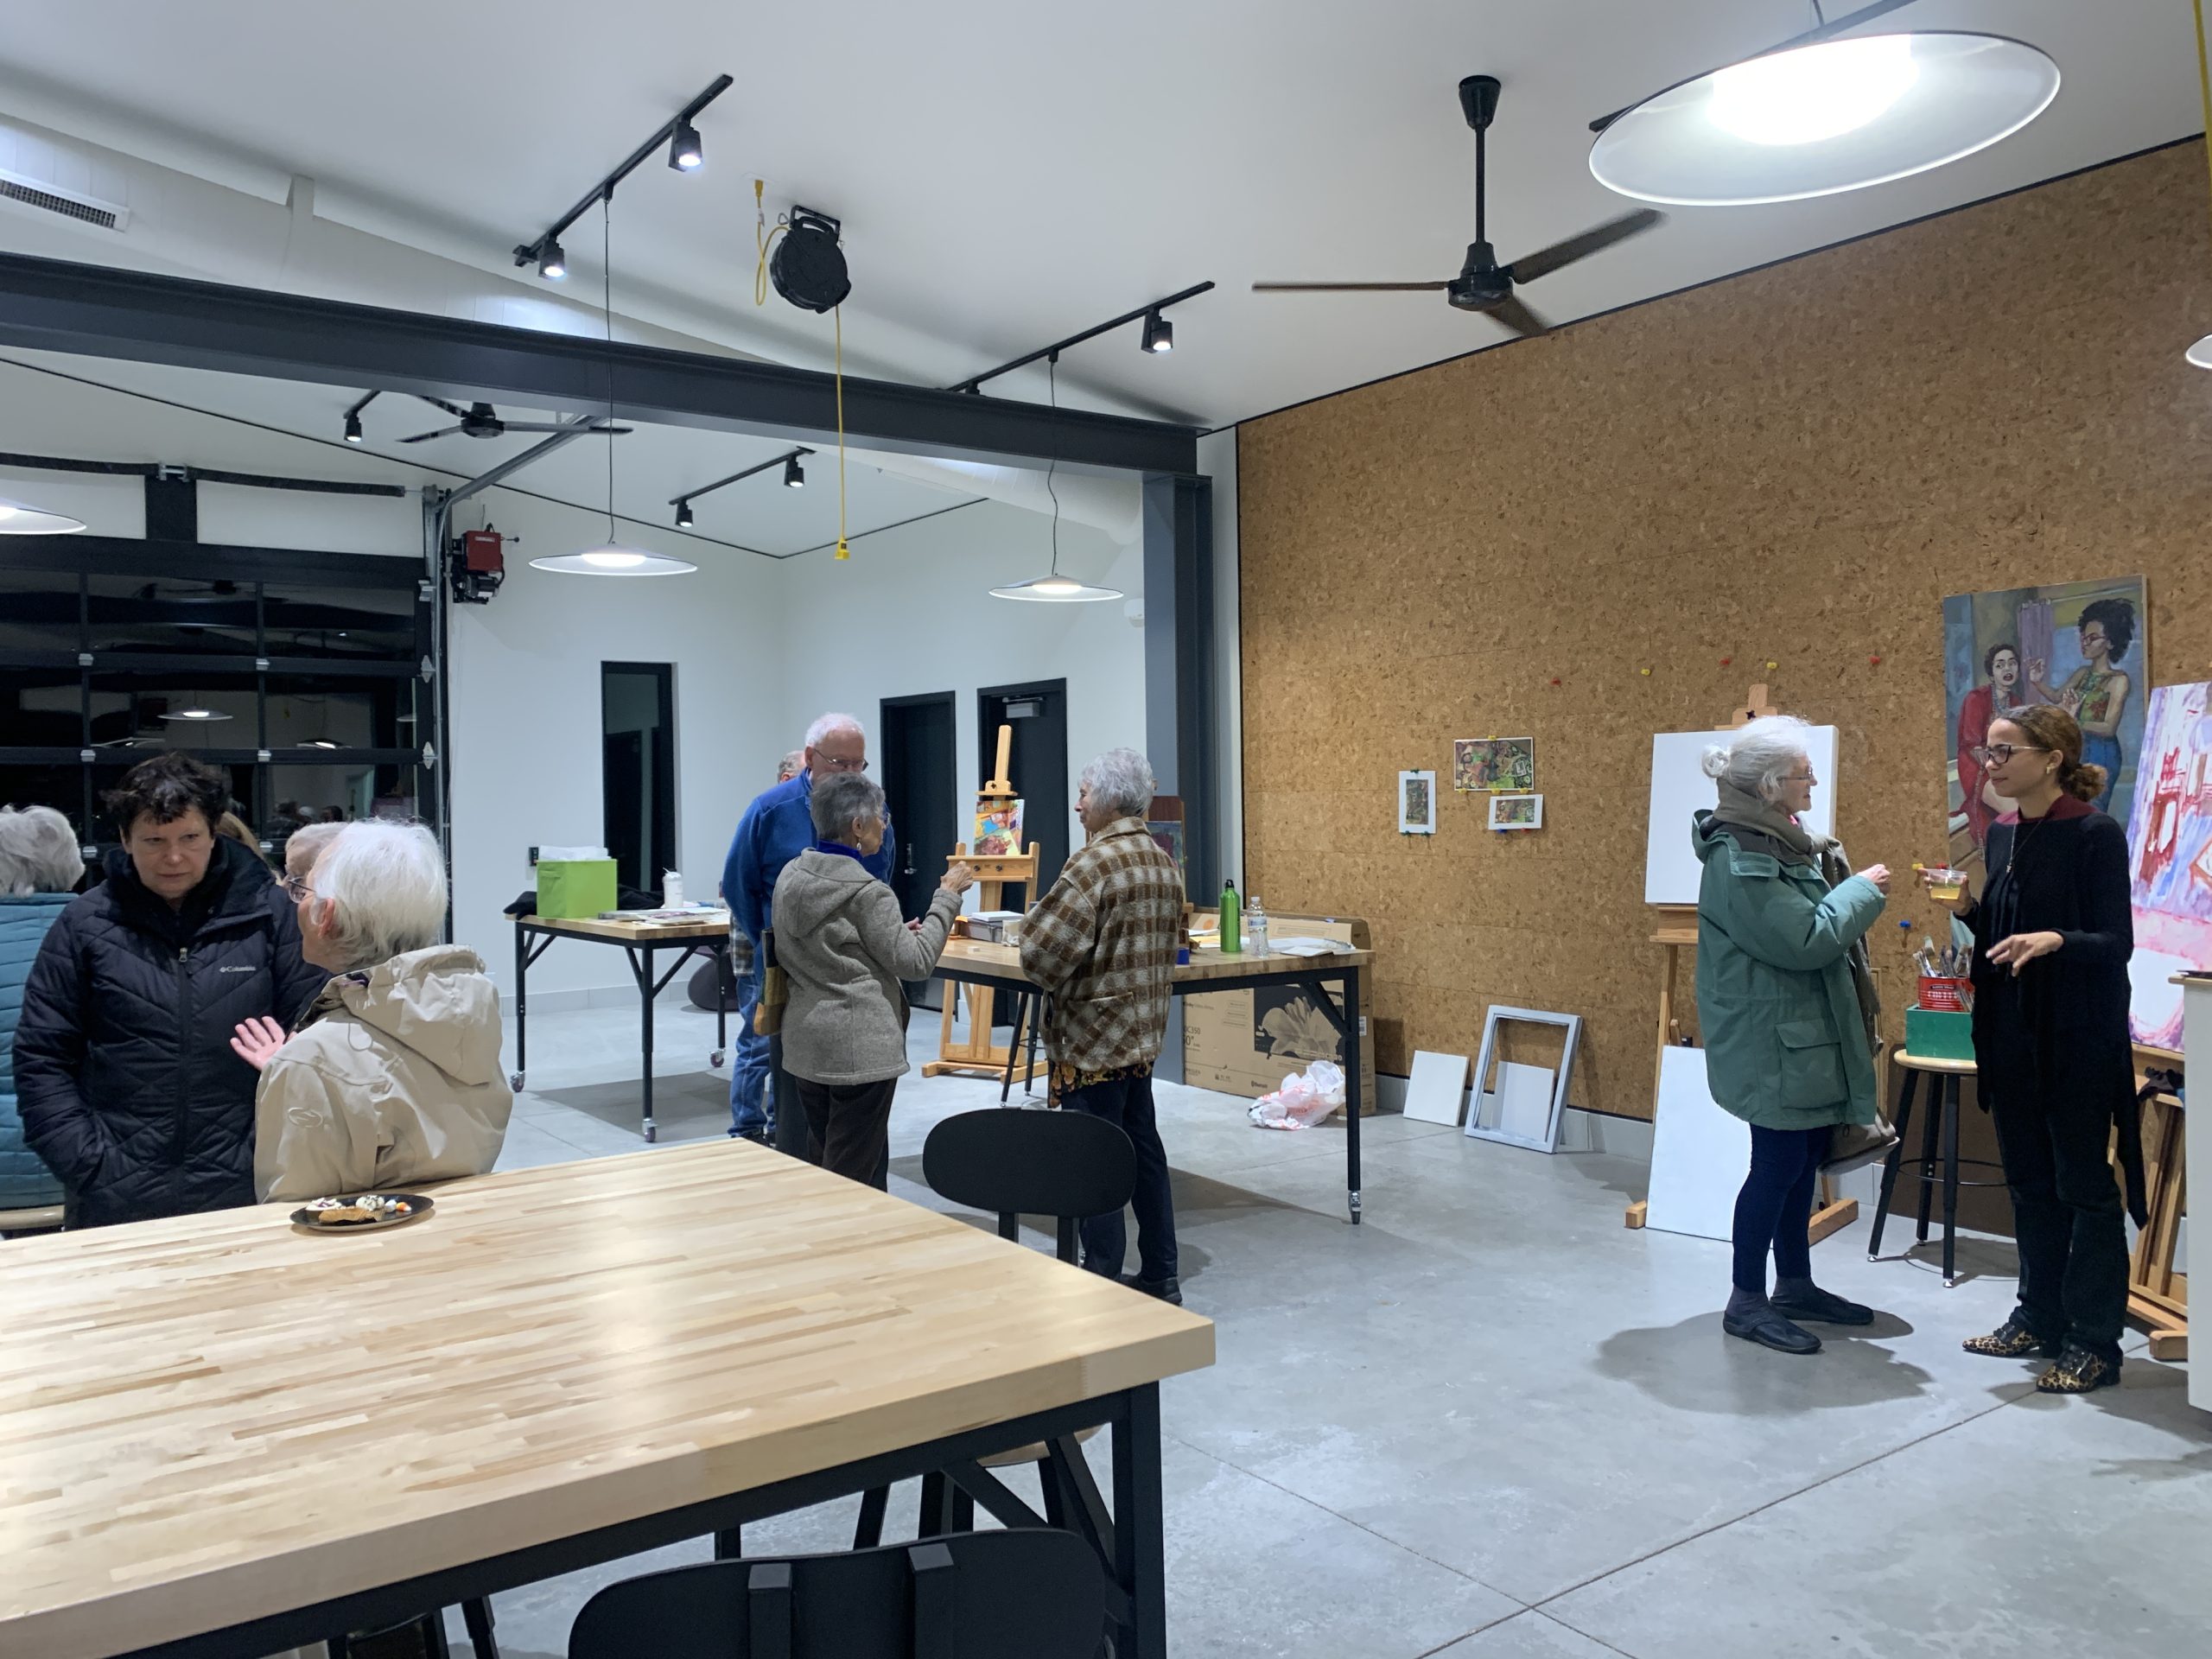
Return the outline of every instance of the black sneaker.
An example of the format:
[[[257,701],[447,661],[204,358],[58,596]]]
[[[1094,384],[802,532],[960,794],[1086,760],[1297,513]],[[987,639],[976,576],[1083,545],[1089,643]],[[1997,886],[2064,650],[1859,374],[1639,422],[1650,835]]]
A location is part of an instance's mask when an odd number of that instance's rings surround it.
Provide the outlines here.
[[[1774,1310],[1789,1320],[1854,1326],[1872,1325],[1876,1316],[1873,1309],[1846,1300],[1815,1286],[1802,1293],[1786,1294],[1777,1290],[1770,1300]]]
[[[2057,1358],[2061,1353],[2061,1344],[2038,1336],[2014,1313],[1995,1332],[1966,1339],[1961,1345],[1966,1351],[1986,1357],[2011,1359],[2034,1357]]]
[[[1147,1281],[1136,1274],[1122,1275],[1118,1282],[1145,1294],[1176,1306],[1182,1306],[1184,1299],[1179,1287],[1179,1279],[1173,1274],[1160,1281]]]
[[[2045,1394],[2084,1395],[2120,1382],[2120,1363],[2069,1342],[2056,1363],[2037,1379],[2037,1390]]]
[[[1790,1355],[1808,1356],[1821,1351],[1821,1339],[1794,1324],[1770,1303],[1741,1314],[1724,1313],[1723,1328],[1726,1334]]]

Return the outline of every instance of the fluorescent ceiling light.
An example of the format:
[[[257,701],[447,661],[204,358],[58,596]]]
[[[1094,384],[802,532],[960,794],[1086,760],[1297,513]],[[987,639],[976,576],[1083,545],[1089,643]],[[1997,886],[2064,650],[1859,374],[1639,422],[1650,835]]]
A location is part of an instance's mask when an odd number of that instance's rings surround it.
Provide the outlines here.
[[[228,721],[234,717],[230,714],[201,707],[192,707],[181,710],[162,714],[162,718],[166,721],[185,721],[199,722]]]
[[[67,515],[53,512],[13,499],[0,497],[0,535],[37,535],[73,533],[85,531],[85,522]]]
[[[536,558],[530,561],[531,568],[562,573],[607,576],[647,576],[678,575],[696,572],[697,565],[681,559],[608,544],[576,554]]]
[[[1609,124],[1592,145],[1589,168],[1600,184],[1632,199],[1681,206],[1754,205],[1819,197],[1888,182],[1944,165],[1995,144],[2031,123],[2055,99],[2061,79],[2056,64],[2037,47],[2003,36],[1957,32],[1917,31],[1832,40],[1758,56],[1681,83],[1641,102]]]
[[[988,590],[993,596],[1003,599],[1036,602],[1079,603],[1122,599],[1125,595],[1119,590],[1087,585],[1071,577],[1060,575],[1049,575]]]

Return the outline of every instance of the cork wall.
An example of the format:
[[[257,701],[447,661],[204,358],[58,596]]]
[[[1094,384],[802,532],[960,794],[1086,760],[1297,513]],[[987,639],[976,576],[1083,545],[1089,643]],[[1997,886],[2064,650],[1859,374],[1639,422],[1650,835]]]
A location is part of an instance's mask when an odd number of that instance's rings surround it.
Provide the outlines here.
[[[2140,572],[2150,583],[2150,684],[2212,677],[2212,375],[2185,365],[2182,349],[2212,327],[2204,149],[2195,142],[1248,423],[1239,430],[1246,883],[1273,910],[1363,915],[1374,926],[1377,1065],[1402,1076],[1416,1047],[1474,1053],[1486,1007],[1508,1003],[1585,1015],[1574,1103],[1633,1117],[1649,1116],[1659,955],[1642,899],[1651,734],[1723,726],[1751,681],[1766,680],[1778,708],[1841,729],[1839,830],[1855,861],[1899,870],[1890,915],[1929,925],[1908,871],[1946,848],[1941,600],[1950,593]],[[1546,827],[1533,834],[1489,832],[1484,798],[1449,790],[1453,738],[1534,734]],[[1431,838],[1396,834],[1395,779],[1402,767],[1439,772],[1440,831]],[[1900,1036],[1906,974],[1901,931],[1886,919],[1876,938],[1891,1035]]]

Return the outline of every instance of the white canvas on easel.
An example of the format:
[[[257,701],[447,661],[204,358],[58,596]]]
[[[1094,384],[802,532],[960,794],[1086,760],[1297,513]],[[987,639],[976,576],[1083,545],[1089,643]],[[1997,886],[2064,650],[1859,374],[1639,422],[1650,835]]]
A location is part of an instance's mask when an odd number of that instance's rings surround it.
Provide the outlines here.
[[[1713,808],[1717,802],[1717,785],[1702,772],[1703,755],[1709,747],[1729,745],[1738,734],[1730,729],[1702,732],[1663,733],[1654,735],[1647,837],[1646,904],[1693,906],[1697,902],[1702,868],[1690,844],[1693,813]],[[1807,728],[1804,735],[1808,755],[1816,778],[1809,810],[1802,817],[1806,828],[1816,835],[1834,836],[1838,728],[1831,726]]]
[[[1665,1049],[1662,1058],[1645,1225],[1653,1229],[1725,1242],[1732,1237],[1734,1202],[1750,1164],[1750,1126],[1723,1110],[1711,1097],[1705,1050],[1674,1045]]]
[[[1414,1053],[1402,1115],[1408,1119],[1457,1127],[1465,1108],[1469,1057],[1419,1051]]]

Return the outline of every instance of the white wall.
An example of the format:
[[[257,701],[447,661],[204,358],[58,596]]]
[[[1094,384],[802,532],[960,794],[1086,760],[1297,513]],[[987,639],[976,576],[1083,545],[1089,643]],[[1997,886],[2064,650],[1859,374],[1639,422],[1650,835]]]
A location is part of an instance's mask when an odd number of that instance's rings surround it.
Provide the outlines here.
[[[788,561],[780,567],[785,608],[782,734],[752,759],[765,777],[817,714],[834,709],[859,716],[875,746],[881,698],[950,691],[956,695],[957,776],[956,840],[968,839],[978,744],[976,692],[980,687],[1065,678],[1071,774],[1106,748],[1144,746],[1143,634],[1127,620],[1122,601],[1061,606],[992,599],[988,589],[1045,574],[1050,564],[1049,520],[1020,508],[988,501],[853,542],[851,559],[840,564],[827,552]],[[1137,597],[1141,590],[1141,549],[1117,547],[1103,531],[1062,523],[1061,570]]]

